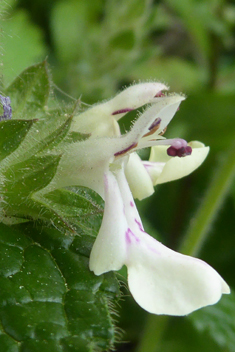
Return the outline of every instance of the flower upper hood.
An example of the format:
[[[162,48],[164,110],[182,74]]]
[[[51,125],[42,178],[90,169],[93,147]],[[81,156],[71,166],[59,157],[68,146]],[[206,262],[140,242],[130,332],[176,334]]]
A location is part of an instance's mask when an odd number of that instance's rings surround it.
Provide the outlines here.
[[[156,102],[158,95],[161,95],[162,90],[168,90],[167,86],[161,83],[152,82],[150,83],[140,83],[129,87],[110,100],[93,106],[77,116],[73,121],[72,130],[84,133],[91,133],[91,137],[112,137],[120,135],[120,130],[117,121],[130,111],[134,110],[146,104]]]

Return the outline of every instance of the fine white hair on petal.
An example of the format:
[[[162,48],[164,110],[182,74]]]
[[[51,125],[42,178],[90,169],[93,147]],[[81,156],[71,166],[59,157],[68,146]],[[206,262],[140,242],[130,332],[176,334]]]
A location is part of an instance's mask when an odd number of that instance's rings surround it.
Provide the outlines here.
[[[167,86],[161,83],[153,82],[149,82],[145,83],[140,83],[130,86],[119,93],[113,98],[109,100],[95,105],[85,111],[74,117],[71,128],[71,131],[77,131],[83,133],[91,133],[92,137],[111,136],[118,136],[120,133],[119,127],[117,121],[129,111],[134,110],[144,105],[154,101],[154,97],[163,90],[168,90]],[[123,109],[125,112],[121,112]]]
[[[135,84],[125,89],[114,97],[114,98],[105,103],[111,107],[113,111],[118,110],[125,108],[129,108],[136,109],[155,100],[154,97],[163,90],[168,90],[168,87],[162,83],[154,82],[148,82],[142,83]]]
[[[117,121],[113,118],[111,116],[110,110],[106,103],[102,103],[93,106],[85,111],[74,117],[72,123],[70,130],[75,131],[82,133],[91,134],[91,138],[102,137],[110,136],[111,137],[120,135],[120,129]]]
[[[230,290],[227,284],[215,270],[206,263],[198,259],[186,256],[173,251],[161,244],[146,233],[140,232],[138,235],[139,242],[133,240],[128,249],[128,282],[130,290],[134,298],[139,305],[150,313],[181,316],[186,315],[204,306],[215,304],[221,297],[222,293],[229,294]]]

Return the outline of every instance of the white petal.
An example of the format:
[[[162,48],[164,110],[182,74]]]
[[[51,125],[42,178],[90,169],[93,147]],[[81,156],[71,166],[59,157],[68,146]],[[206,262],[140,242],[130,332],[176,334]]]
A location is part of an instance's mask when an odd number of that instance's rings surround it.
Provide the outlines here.
[[[119,126],[116,120],[111,115],[109,107],[105,103],[101,103],[93,106],[82,113],[74,117],[72,123],[70,130],[73,131],[77,131],[81,133],[90,134],[92,138],[99,137],[111,137],[120,135],[120,131]]]
[[[145,233],[139,231],[136,241],[136,236],[130,239],[128,254],[129,261],[127,262],[128,272],[128,281],[130,290],[134,298],[139,305],[150,313],[172,315],[185,315],[204,306],[215,304],[221,297],[222,293],[229,293],[230,291],[228,286],[218,273],[211,267],[201,260],[180,254],[169,249]]]
[[[125,262],[126,258],[126,244],[125,235],[128,227],[124,212],[124,207],[121,194],[119,188],[119,186],[115,177],[110,171],[105,176],[105,206],[102,224],[92,249],[90,257],[89,268],[97,275],[113,270],[119,270]]]
[[[140,158],[136,153],[132,153],[129,157],[128,161],[125,168],[125,174],[132,193],[133,197],[138,199],[141,200],[153,194],[154,190],[152,181],[148,172],[144,166],[141,159]]]
[[[133,126],[132,130],[128,134],[130,139],[131,138],[133,142],[138,142],[145,134],[149,133],[149,129],[151,125],[157,118],[161,118],[160,128],[159,126],[158,133],[159,133],[166,127],[173,117],[177,110],[182,100],[184,100],[184,97],[179,95],[173,95],[171,96],[163,97],[156,103],[147,108],[144,113],[140,116]],[[145,138],[143,138],[143,141],[140,141],[139,146],[141,148],[148,146],[145,142]],[[147,139],[152,139],[151,134]]]
[[[136,109],[144,105],[155,101],[154,97],[163,90],[167,90],[168,88],[167,86],[161,83],[155,82],[149,82],[145,83],[141,83],[133,85],[125,89],[105,104],[108,104],[111,113],[120,110],[127,108]],[[126,113],[122,114],[114,115],[118,119]],[[155,100],[157,101],[160,99],[158,98]]]
[[[128,226],[128,229],[137,233],[139,231],[143,229],[143,226],[137,209],[129,186],[126,178],[123,169],[121,169],[116,172],[116,178],[118,183],[122,198],[124,206],[124,211]]]
[[[201,165],[207,156],[209,151],[209,147],[205,147],[202,143],[198,142],[192,142],[188,144],[192,146],[192,154],[188,156],[184,157],[169,157],[167,154],[167,146],[155,146],[151,148],[150,160],[151,164],[146,163],[147,169],[151,176],[154,185],[163,183],[182,178],[183,177],[191,173]],[[154,170],[154,162],[156,162],[156,170]],[[162,168],[162,171],[159,175],[159,169]],[[159,160],[162,163],[157,164]],[[165,163],[162,162],[165,158]]]

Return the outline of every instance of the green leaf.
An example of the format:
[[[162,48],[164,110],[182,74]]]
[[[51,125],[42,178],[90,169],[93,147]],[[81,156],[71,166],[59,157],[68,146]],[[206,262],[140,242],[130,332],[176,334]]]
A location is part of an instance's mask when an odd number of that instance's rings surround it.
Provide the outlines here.
[[[96,276],[89,270],[88,266],[90,250],[94,239],[84,233],[80,237],[62,234],[55,229],[44,228],[28,223],[13,228],[0,224],[0,248],[5,255],[0,262],[0,317],[2,325],[2,332],[0,332],[0,339],[6,347],[6,351],[35,352],[43,350],[53,352],[82,352],[105,351],[112,347],[115,339],[115,331],[109,307],[109,299],[119,297],[119,289],[117,281],[112,273]]]
[[[0,345],[3,351],[10,352],[17,352],[19,351],[18,347],[19,345],[20,344],[8,335],[5,334],[0,331]]]
[[[188,318],[193,324],[199,332],[209,334],[212,339],[221,347],[229,351],[233,352],[235,344],[235,295],[233,291],[232,294],[223,296],[219,303],[215,305],[204,308],[188,316]]]
[[[6,90],[5,94],[9,96],[12,102],[12,106],[13,118],[23,118],[23,119],[27,118],[31,119],[36,117],[38,111],[43,109],[47,102],[49,97],[50,88],[50,84],[47,66],[46,61],[32,66],[23,71],[12,83]]]
[[[18,147],[24,139],[26,135],[30,129],[34,121],[35,120],[18,120],[20,121],[12,120],[7,120],[9,121],[4,121],[0,122],[0,161],[7,157],[10,154],[16,149],[18,148]]]
[[[65,219],[70,223],[76,224],[80,227],[87,230],[85,231],[94,236],[94,231],[97,232],[99,228],[101,223],[101,219],[103,212],[104,203],[101,197],[93,191],[88,189],[84,187],[75,187],[66,189],[56,190],[45,195],[45,198],[49,200],[50,207],[56,211],[61,217]]]

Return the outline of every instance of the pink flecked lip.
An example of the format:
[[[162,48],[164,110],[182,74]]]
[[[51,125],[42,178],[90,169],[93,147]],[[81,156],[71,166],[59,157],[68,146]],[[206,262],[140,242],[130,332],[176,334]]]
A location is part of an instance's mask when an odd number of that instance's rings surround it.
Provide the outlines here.
[[[140,224],[140,220],[139,222],[136,218],[135,221],[138,226],[140,231],[145,232],[143,228],[141,222]]]
[[[126,239],[127,243],[131,244],[130,243],[132,242],[132,237],[135,241],[136,242],[140,242],[140,239],[132,232],[130,228],[128,228],[125,234],[126,235]]]

